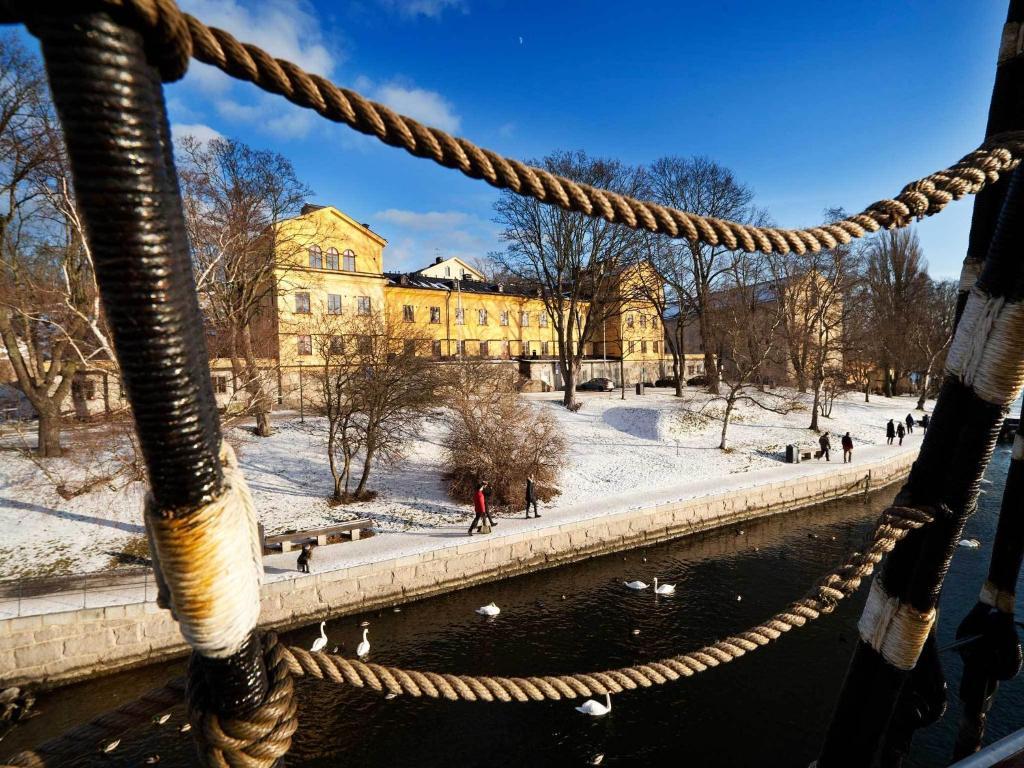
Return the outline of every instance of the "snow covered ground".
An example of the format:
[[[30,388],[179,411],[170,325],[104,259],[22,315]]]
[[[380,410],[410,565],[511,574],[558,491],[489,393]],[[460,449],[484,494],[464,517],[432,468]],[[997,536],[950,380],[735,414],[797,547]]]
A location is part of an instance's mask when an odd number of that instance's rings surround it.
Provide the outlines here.
[[[569,447],[569,461],[561,479],[561,494],[547,507],[551,511],[601,504],[610,510],[642,505],[645,498],[661,499],[675,490],[752,470],[781,466],[785,445],[792,442],[816,449],[818,436],[806,429],[811,417],[807,398],[800,398],[801,407],[785,416],[741,404],[729,429],[729,452],[718,451],[722,406],[698,392],[688,392],[681,402],[667,390],[648,390],[644,396],[582,393],[583,407],[575,415],[560,407],[558,393],[527,395],[537,408],[549,408],[562,424]],[[96,571],[130,563],[142,537],[142,483],[121,481],[66,500],[54,490],[58,480],[77,484],[115,461],[103,443],[103,428],[80,428],[67,433],[65,443],[72,455],[62,460],[32,461],[16,448],[24,442],[17,435],[0,439],[0,577]],[[372,518],[377,533],[425,530],[468,522],[466,506],[450,501],[444,488],[440,444],[445,429],[441,415],[425,420],[402,463],[376,470],[369,485],[379,496],[372,501],[333,508],[328,502],[331,480],[325,455],[322,419],[277,414],[273,437],[258,439],[242,426],[227,428],[226,435],[237,451],[267,533],[327,525],[356,517]],[[878,398],[864,404],[862,395],[852,393],[837,401],[831,417],[820,422],[832,435],[833,461],[841,462],[839,436],[849,430],[856,446],[885,443],[885,421],[905,418],[915,404],[914,398]]]

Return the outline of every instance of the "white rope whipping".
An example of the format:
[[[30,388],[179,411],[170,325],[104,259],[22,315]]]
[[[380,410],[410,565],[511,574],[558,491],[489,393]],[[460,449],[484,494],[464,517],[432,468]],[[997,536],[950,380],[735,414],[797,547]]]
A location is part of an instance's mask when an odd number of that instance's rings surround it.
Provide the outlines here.
[[[1019,433],[1015,433],[1012,445],[1011,456],[1012,460],[1019,461],[1024,460],[1024,437]]]
[[[1015,593],[1003,591],[997,587],[990,581],[986,581],[981,590],[979,598],[980,602],[998,610],[1003,613],[1013,614],[1015,610]]]
[[[936,611],[921,612],[893,597],[887,595],[877,577],[872,582],[866,603],[858,625],[858,630],[863,641],[879,652],[881,656],[893,666],[903,670],[913,669],[916,664],[936,616]]]
[[[1024,383],[1024,305],[1014,302],[1007,302],[1004,297],[992,297],[976,286],[971,289],[954,339],[948,353],[946,371],[957,377],[983,400],[989,403],[1005,406],[1013,402],[1019,394]]]
[[[963,263],[958,286],[958,292],[967,292],[973,287],[981,273],[982,263],[980,262],[971,260]]]
[[[178,516],[171,516],[154,507],[152,498],[147,498],[145,518],[159,591],[159,602],[164,607],[170,608],[190,646],[207,658],[224,658],[236,653],[257,625],[260,609],[260,586],[263,577],[262,556],[254,504],[232,449],[225,443],[221,448],[224,481],[222,494],[207,505]]]

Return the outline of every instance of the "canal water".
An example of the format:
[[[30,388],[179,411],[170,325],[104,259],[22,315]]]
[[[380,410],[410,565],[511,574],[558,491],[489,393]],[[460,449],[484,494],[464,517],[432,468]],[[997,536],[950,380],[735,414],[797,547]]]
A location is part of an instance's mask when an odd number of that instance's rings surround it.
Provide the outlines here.
[[[327,622],[328,645],[351,655],[361,638],[360,624],[368,620],[373,662],[453,672],[523,675],[598,670],[652,660],[703,645],[760,621],[797,597],[862,541],[895,488],[866,499],[847,500],[688,539],[483,586],[389,610]],[[615,695],[611,715],[594,719],[575,712],[574,703],[476,704],[395,699],[306,680],[299,683],[301,725],[288,766],[421,767],[588,765],[600,754],[604,766],[805,766],[816,756],[857,635],[855,626],[867,589],[828,616],[743,659],[665,687]],[[39,698],[40,716],[17,728],[0,743],[0,755],[23,748],[112,707],[182,672],[184,663],[169,663],[68,687]],[[959,548],[943,594],[939,632],[941,646],[951,641],[958,621],[973,604],[986,571],[1010,450],[1000,447],[992,464],[978,514],[968,523],[967,535],[981,539],[981,549]],[[194,765],[190,740],[177,732],[184,715],[179,707],[165,726],[149,726],[125,739],[117,751],[101,759],[104,765],[141,765],[147,756],[159,754],[162,765]],[[950,686],[950,707],[943,721],[917,735],[911,766],[947,765],[958,713],[959,657],[952,651],[942,654]],[[998,738],[1024,725],[1024,681],[1003,684],[989,722],[989,738]],[[625,589],[623,580],[655,578],[677,585],[673,598]],[[319,625],[287,633],[283,641],[307,646],[319,635]],[[477,615],[473,609],[493,601],[502,613],[491,620]]]

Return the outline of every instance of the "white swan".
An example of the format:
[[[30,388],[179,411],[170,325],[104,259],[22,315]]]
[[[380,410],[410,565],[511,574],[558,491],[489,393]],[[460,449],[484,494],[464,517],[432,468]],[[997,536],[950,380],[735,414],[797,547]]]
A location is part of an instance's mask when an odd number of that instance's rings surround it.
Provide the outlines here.
[[[663,595],[671,595],[675,594],[676,586],[671,584],[663,584],[659,586],[657,576],[654,579],[654,590],[656,594]]]
[[[971,538],[969,539],[963,539],[959,541],[959,546],[969,548],[976,548],[980,547],[980,543],[977,539]]]
[[[575,707],[578,712],[595,717],[603,716],[609,714],[612,708],[610,696],[607,692],[605,695],[605,705],[592,699],[589,699],[579,706]]]
[[[323,650],[327,644],[328,639],[325,633],[325,621],[322,621],[320,626],[321,632],[321,636],[315,639],[310,650],[313,652],[318,652]]]
[[[490,617],[500,614],[500,609],[493,601],[487,605],[477,608],[475,613]]]
[[[363,637],[362,642],[356,647],[356,655],[361,658],[367,655],[370,650],[370,643],[367,638],[368,633],[368,629],[364,628]]]
[[[647,589],[649,585],[641,581],[635,580],[628,582],[623,582],[625,586],[631,589],[636,590],[640,590]]]

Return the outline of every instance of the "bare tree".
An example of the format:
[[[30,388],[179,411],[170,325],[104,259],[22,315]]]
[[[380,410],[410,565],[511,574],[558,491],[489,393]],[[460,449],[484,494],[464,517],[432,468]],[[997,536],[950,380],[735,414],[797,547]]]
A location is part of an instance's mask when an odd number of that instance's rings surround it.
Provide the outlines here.
[[[692,306],[692,275],[688,260],[679,258],[682,252],[670,239],[660,235],[645,233],[642,239],[640,255],[642,267],[637,270],[636,289],[639,297],[646,303],[655,308],[665,333],[665,341],[672,358],[675,395],[682,398],[685,379],[685,322]],[[676,322],[671,322],[674,315]]]
[[[495,204],[496,220],[505,227],[501,237],[507,244],[506,250],[493,256],[509,274],[539,287],[557,339],[560,372],[565,383],[564,406],[576,409],[576,388],[586,344],[592,342],[606,321],[617,314],[625,298],[618,291],[618,276],[622,267],[635,261],[641,237],[636,231],[549,205],[505,191]],[[549,156],[537,164],[552,172],[581,183],[608,189],[635,197],[643,188],[643,173],[613,160],[594,159],[581,152],[562,152]]]
[[[754,223],[763,219],[763,213],[752,207],[753,192],[736,180],[730,170],[705,157],[665,157],[656,161],[648,170],[650,190],[654,199],[660,203],[705,216]],[[692,297],[693,309],[697,314],[701,339],[704,347],[705,367],[709,393],[718,394],[719,374],[715,357],[714,334],[709,312],[712,296],[720,280],[733,266],[736,256],[723,245],[714,246],[695,240],[682,239],[671,242],[659,270],[677,298]]]
[[[256,435],[271,435],[270,415],[274,402],[273,381],[268,368],[258,362],[274,354],[276,332],[273,326],[279,279],[290,263],[277,257],[290,245],[281,241],[278,224],[297,214],[311,192],[298,178],[290,161],[276,152],[253,149],[233,139],[214,139],[205,143],[188,136],[179,143],[179,165],[186,221],[191,242],[197,287],[208,323],[215,336],[214,356],[226,355],[249,398],[247,409],[256,419]]]
[[[958,288],[954,281],[929,281],[925,294],[915,321],[909,330],[908,336],[920,355],[923,364],[920,388],[916,409],[923,411],[934,371],[940,369],[940,363],[952,340]]]
[[[725,402],[719,449],[728,448],[727,434],[736,406],[743,402],[775,413],[788,413],[793,407],[792,400],[779,394],[765,391],[762,386],[764,368],[770,361],[780,335],[779,329],[783,321],[780,302],[765,298],[764,289],[770,282],[770,274],[764,259],[759,256],[733,257],[725,272],[721,289],[711,296],[705,313],[709,314],[715,342],[721,352],[722,373],[719,394],[707,402]]]
[[[908,372],[912,363],[912,350],[907,338],[907,331],[913,324],[913,318],[927,294],[928,279],[924,260],[916,233],[910,228],[886,231],[873,238],[866,248],[866,279],[869,290],[871,315],[876,336],[878,357],[877,362],[883,373],[885,395],[891,397],[896,383]]]

